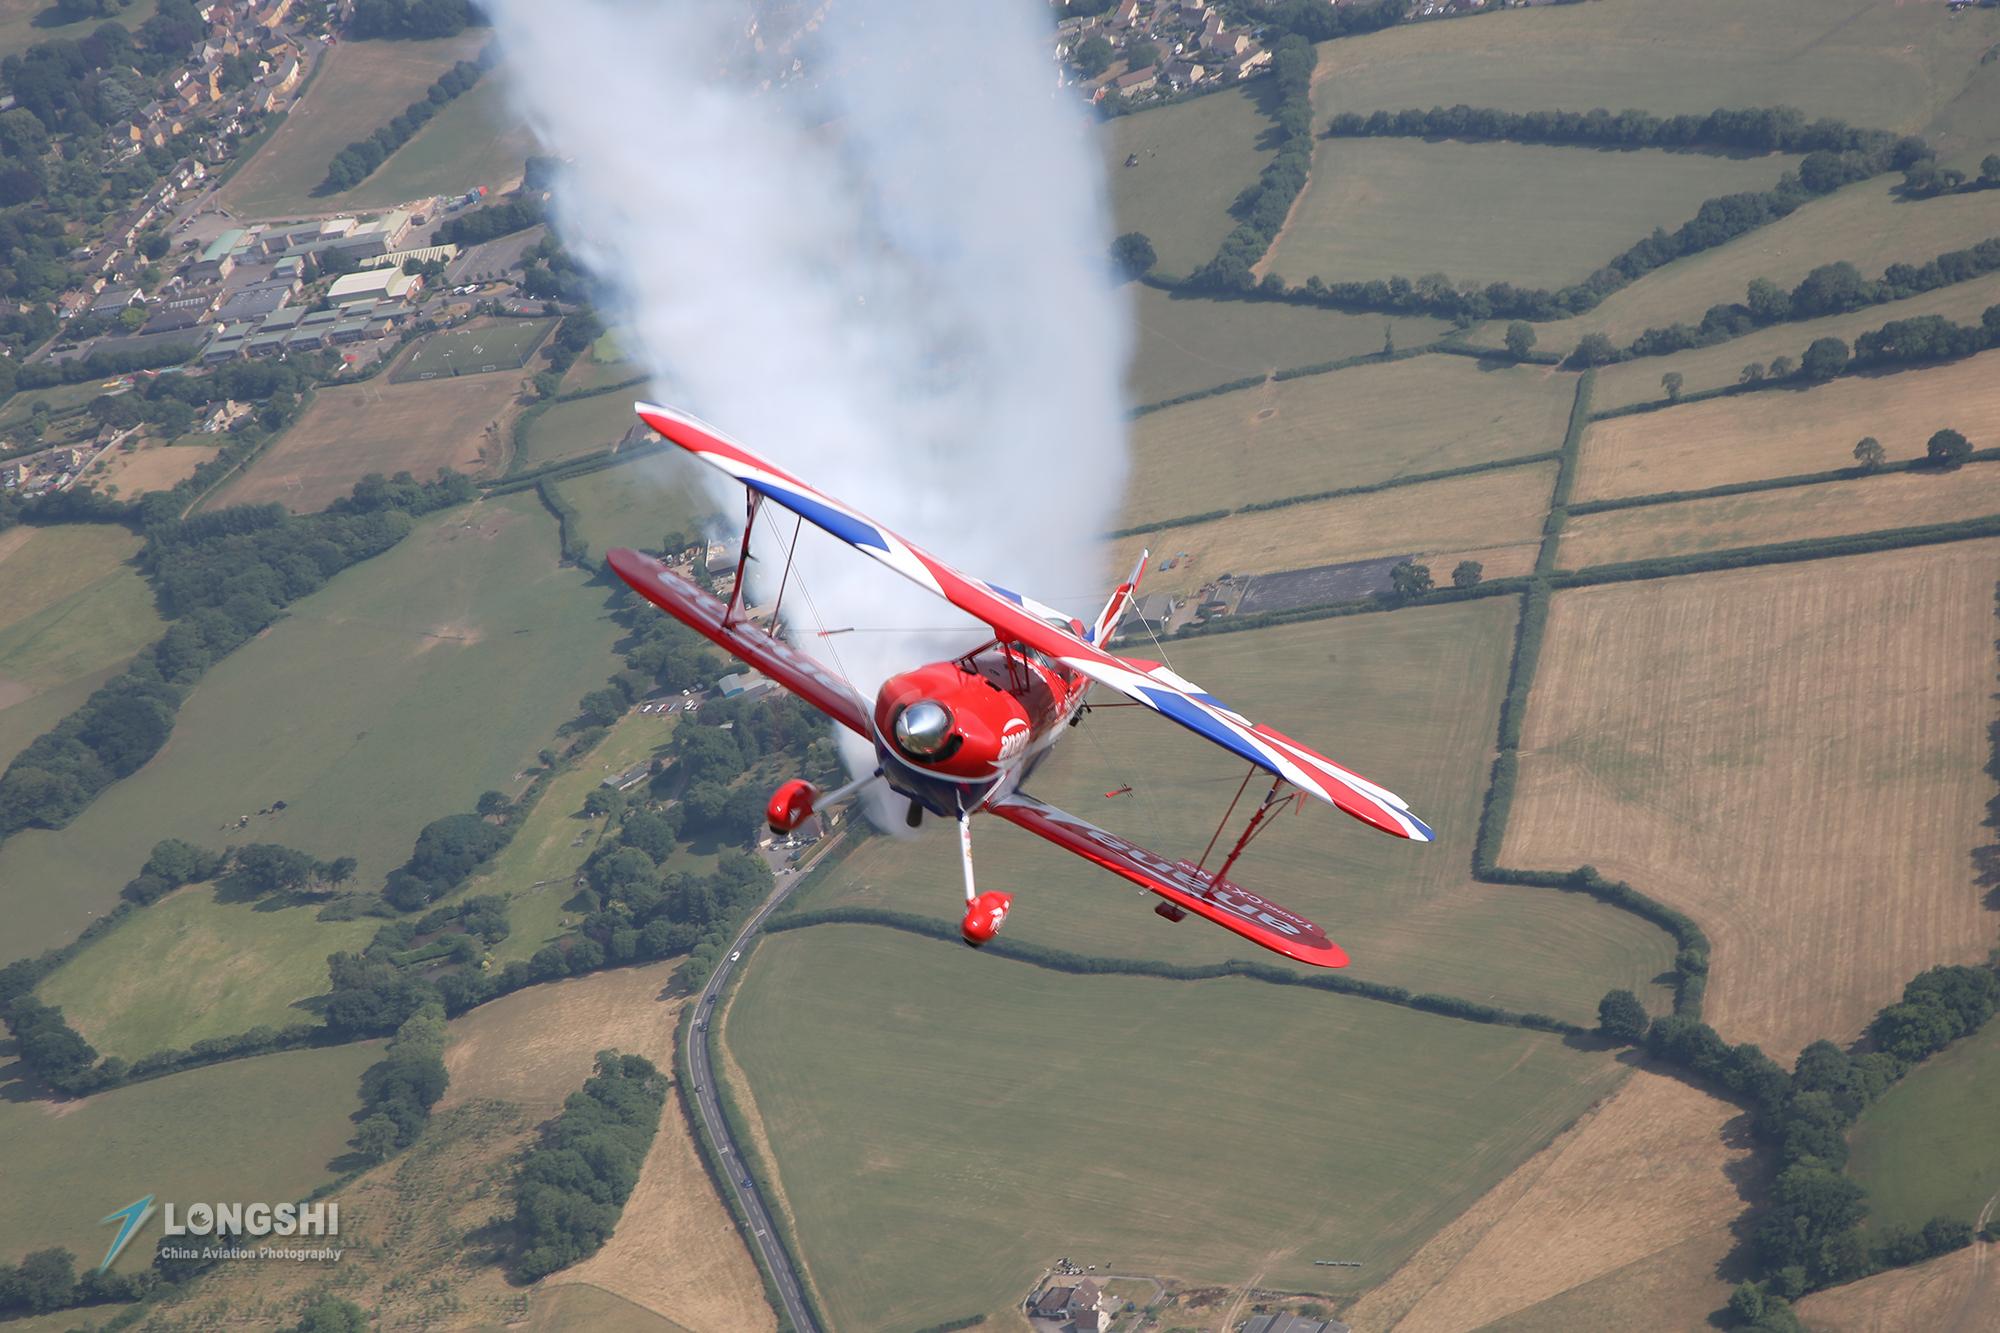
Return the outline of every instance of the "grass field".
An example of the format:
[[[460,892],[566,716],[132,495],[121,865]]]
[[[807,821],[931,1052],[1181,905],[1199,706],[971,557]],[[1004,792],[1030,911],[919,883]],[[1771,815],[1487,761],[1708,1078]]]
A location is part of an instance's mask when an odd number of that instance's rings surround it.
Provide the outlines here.
[[[1133,426],[1132,466],[1122,522],[1135,524],[1550,450],[1561,444],[1573,398],[1574,378],[1539,368],[1487,368],[1465,357],[1420,357],[1298,378],[1149,413]]]
[[[617,662],[609,650],[619,632],[607,617],[604,593],[556,562],[554,522],[527,494],[457,509],[427,520],[396,549],[335,577],[264,634],[215,665],[187,699],[167,747],[137,774],[113,785],[65,830],[20,832],[0,847],[0,905],[9,924],[0,952],[13,957],[69,940],[137,870],[158,838],[179,835],[203,844],[274,840],[328,858],[351,854],[361,861],[357,885],[368,886],[407,857],[419,827],[440,815],[469,809],[483,789],[521,790],[518,772]],[[238,816],[267,806],[276,798],[288,801],[288,810],[237,828]]]
[[[700,465],[680,456],[667,453],[600,470],[557,484],[558,493],[577,509],[579,534],[595,558],[616,545],[656,550],[668,532],[700,533],[715,511],[704,485]]]
[[[1891,192],[1901,178],[1893,175],[1862,182],[1809,202],[1784,219],[1686,259],[1662,267],[1606,298],[1593,310],[1566,320],[1537,324],[1538,344],[1543,351],[1568,352],[1586,332],[1604,332],[1622,346],[1647,328],[1682,321],[1698,323],[1711,304],[1743,302],[1749,282],[1764,277],[1789,290],[1817,265],[1849,260],[1869,278],[1878,277],[1891,262],[1925,263],[1940,253],[1972,246],[2000,231],[1988,195],[1976,193],[1915,202],[1899,200]],[[1499,346],[1505,324],[1496,320],[1483,327],[1475,339],[1480,345]],[[1785,350],[1795,358],[1803,344]],[[1746,353],[1736,364],[1759,359]]]
[[[0,710],[0,768],[4,768],[25,747],[52,727],[55,722],[80,706],[94,690],[112,676],[124,663],[120,662],[24,696],[14,695],[17,701]]]
[[[1857,336],[1894,320],[1937,314],[1961,323],[1978,324],[1985,309],[2000,302],[2000,272],[1899,301],[1818,319],[1777,325],[1709,347],[1692,349],[1666,356],[1638,358],[1598,369],[1593,389],[1592,410],[1602,411],[1665,398],[1660,379],[1668,372],[1681,373],[1687,394],[1737,384],[1743,367],[1752,362],[1767,365],[1775,357],[1786,356],[1798,363],[1805,349],[1819,337],[1837,337],[1851,345]]]
[[[1612,986],[1631,986],[1658,1010],[1666,993],[1652,981],[1669,963],[1672,943],[1655,926],[1573,894],[1472,884],[1466,873],[1490,763],[1517,608],[1512,598],[1300,624],[1169,645],[1172,665],[1250,717],[1271,723],[1401,794],[1438,833],[1436,845],[1418,846],[1381,836],[1318,804],[1262,833],[1231,877],[1323,925],[1351,956],[1353,977],[1594,1022],[1596,1001]],[[1028,785],[1038,796],[1169,857],[1197,857],[1243,777],[1243,765],[1156,718],[1115,710],[1098,713],[1061,745]],[[1235,957],[1283,962],[1228,933],[1193,920],[1172,926],[1150,913],[1151,899],[1095,868],[998,821],[979,821],[974,837],[982,883],[1019,893],[1008,936],[1084,953],[1204,963]],[[856,849],[801,905],[870,904],[957,921],[949,829],[929,827],[915,840],[876,838]],[[1108,801],[1103,794],[1128,782],[1135,794]]]
[[[1991,1132],[1986,1112],[2000,1092],[2000,1025],[1990,1024],[1931,1058],[1865,1110],[1850,1132],[1849,1174],[1868,1190],[1870,1231],[1901,1225],[1917,1228],[1936,1215],[1976,1223],[1991,1198],[2000,1193],[2000,1143]]]
[[[1357,1328],[1428,1330],[1538,1326],[1553,1328],[1697,1328],[1728,1294],[1714,1271],[1731,1246],[1730,1226],[1746,1206],[1741,1182],[1750,1165],[1739,1109],[1671,1076],[1640,1069],[1591,1114],[1513,1172],[1343,1316]],[[1592,1293],[1567,1319],[1551,1316],[1586,1292]],[[1673,1280],[1637,1281],[1649,1269]]]
[[[36,404],[46,404],[50,413],[59,413],[83,407],[97,397],[112,391],[110,386],[118,382],[118,376],[108,380],[95,380],[72,384],[17,391],[0,406],[0,428],[15,427],[29,419]]]
[[[1067,1253],[1121,1271],[1305,1290],[1363,1287],[1545,1142],[1621,1077],[1616,1063],[1548,1036],[1496,1029],[1328,995],[1288,992],[1241,981],[1183,982],[1061,975],[994,959],[880,928],[825,927],[764,942],[728,1020],[727,1041],[748,1070],[813,1274],[835,1325],[901,1330],[972,1313],[1004,1314],[1052,1259]],[[1314,1267],[1326,1255],[1362,1260],[1360,1271]]]
[[[1716,107],[1791,105],[1857,125],[1911,131],[1921,128],[1965,87],[1985,49],[2000,37],[2000,17],[1987,12],[1952,16],[1939,6],[1877,3],[1873,0],[1770,0],[1752,10],[1726,0],[1607,0],[1589,5],[1527,8],[1463,21],[1417,24],[1321,45],[1315,84],[1316,122],[1339,112],[1458,104],[1515,110],[1635,107],[1659,113],[1704,112]]]
[[[1131,285],[1137,343],[1127,378],[1129,396],[1137,405],[1160,401],[1181,393],[1291,367],[1319,364],[1380,351],[1388,332],[1399,347],[1422,346],[1450,328],[1445,321],[1406,316],[1354,315],[1267,302],[1223,301],[1180,297],[1139,284]]]
[[[514,187],[522,177],[526,157],[538,151],[532,134],[507,105],[504,75],[497,69],[486,74],[473,89],[448,103],[429,123],[357,187],[326,199],[321,206],[355,209],[378,208],[436,194],[462,194],[483,184],[495,195]],[[384,120],[403,108],[399,105],[384,113]]]
[[[96,1265],[111,1238],[98,1219],[148,1193],[167,1201],[298,1199],[331,1174],[325,1165],[345,1151],[362,1069],[380,1058],[380,1042],[278,1053],[201,1068],[64,1103],[0,1099],[0,1136],[8,1145],[8,1188],[0,1193],[0,1259],[14,1261],[30,1250],[57,1245],[71,1249],[87,1267]],[[136,1236],[116,1265],[119,1273],[140,1270],[160,1233],[156,1221]]]
[[[77,41],[89,35],[104,19],[94,17],[71,23],[56,23],[54,7],[50,0],[0,0],[0,56],[18,53],[32,45],[54,40]],[[156,10],[156,0],[133,0],[129,7],[119,10],[115,20],[131,31],[136,31]]]
[[[1588,862],[1695,917],[1714,944],[1706,1016],[1729,1041],[1755,1041],[1783,1063],[1817,1037],[1845,1042],[1919,970],[1938,963],[1983,960],[1995,927],[1969,863],[1993,785],[1984,773],[1993,671],[1995,540],[1564,591],[1556,593],[1528,711],[1504,865],[1565,868]]]
[[[93,467],[83,478],[92,486],[122,499],[129,500],[153,491],[170,489],[192,475],[200,465],[213,459],[220,449],[220,445],[191,443],[170,445],[150,441],[146,446],[127,454],[119,448]]]
[[[627,359],[614,334],[606,333],[594,342],[589,352],[577,358],[566,374],[562,384],[563,392],[586,391],[636,379],[647,372],[635,361]],[[636,391],[631,397],[635,399],[646,395]]]
[[[433,40],[343,42],[324,50],[309,85],[274,134],[224,187],[217,201],[234,216],[250,219],[273,219],[337,213],[349,205],[344,196],[313,196],[333,157],[352,142],[373,134],[412,102],[424,96],[430,84],[458,60],[475,58],[491,36],[484,29],[473,29],[451,38]],[[425,191],[412,190],[400,198],[412,198]]]
[[[1220,93],[1171,106],[1116,118],[1105,129],[1105,155],[1117,232],[1142,231],[1154,243],[1160,272],[1182,277],[1208,261],[1235,223],[1228,210],[1237,195],[1256,180],[1275,153],[1270,122],[1260,111],[1255,91]],[[1121,164],[1134,153],[1140,161],[1129,169]]]
[[[556,321],[546,320],[492,318],[475,320],[455,329],[434,333],[418,341],[390,374],[392,384],[487,372],[520,369],[541,344]]]
[[[1706,198],[1769,188],[1797,159],[1787,157],[1737,158],[1653,150],[1607,151],[1540,145],[1387,138],[1320,140],[1315,149],[1312,182],[1276,244],[1269,268],[1294,285],[1315,274],[1329,283],[1445,272],[1456,281],[1558,288],[1581,279],[1657,227],[1672,228],[1692,217]],[[1477,225],[1468,225],[1468,201],[1476,201]]]
[[[374,936],[379,921],[320,922],[312,905],[278,907],[219,901],[215,889],[205,885],[180,890],[132,917],[48,977],[37,990],[44,1002],[61,1006],[72,1025],[103,1053],[131,1060],[157,1050],[187,1047],[198,1040],[237,1034],[259,1026],[279,1028],[315,1020],[315,1014],[297,1003],[328,991],[326,955],[337,950],[359,951]]]
[[[632,406],[641,393],[635,392],[614,392],[558,403],[536,417],[528,427],[516,469],[530,468],[560,460],[600,452],[618,443],[638,422]]]
[[[477,374],[405,385],[377,380],[358,385],[319,390],[310,406],[275,443],[205,503],[209,509],[247,503],[278,502],[295,512],[312,512],[347,494],[366,473],[407,471],[426,479],[442,467],[473,473],[498,463],[523,383],[519,374]]]
[[[1222,573],[1257,574],[1391,555],[1412,554],[1431,565],[1436,582],[1447,584],[1451,567],[1463,558],[1481,561],[1487,578],[1524,574],[1532,570],[1555,479],[1555,465],[1551,462],[1391,489],[1381,492],[1251,513],[1119,540],[1114,568],[1129,568],[1140,548],[1150,548],[1161,557],[1183,557],[1174,569],[1148,573],[1147,589],[1189,594]]]
[[[2000,512],[2000,462],[1975,463],[1955,473],[1919,472],[1894,474],[1741,495],[1611,511],[1569,518],[1560,537],[1558,565],[1571,569],[1607,563],[1960,520]]]
[[[1958,429],[1980,448],[2000,441],[2000,354],[1991,352],[1942,366],[1879,376],[1847,377],[1809,389],[1778,389],[1597,422],[1584,435],[1575,487],[1576,498],[1589,500],[1691,489],[1854,466],[1854,446],[1864,435],[1878,438],[1892,461],[1924,457],[1928,437],[1943,427]],[[1954,474],[1963,482],[1973,474]]]

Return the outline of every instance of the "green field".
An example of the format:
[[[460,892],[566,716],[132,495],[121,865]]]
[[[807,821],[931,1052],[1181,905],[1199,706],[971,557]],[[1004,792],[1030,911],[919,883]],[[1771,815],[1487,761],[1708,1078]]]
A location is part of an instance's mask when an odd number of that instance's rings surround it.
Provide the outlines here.
[[[1560,445],[1573,401],[1574,378],[1539,367],[1490,367],[1463,356],[1431,356],[1351,368],[1229,393],[1147,414],[1133,426],[1132,463],[1122,523],[1129,525],[1553,450]]]
[[[1849,1174],[1867,1189],[1871,1230],[1897,1224],[1918,1227],[1937,1214],[1972,1223],[2000,1188],[2000,1135],[1993,1134],[1991,1109],[2000,1092],[2000,1023],[1989,1022],[1977,1033],[1928,1059],[1863,1113],[1850,1133]]]
[[[1177,296],[1135,283],[1131,286],[1137,342],[1127,376],[1128,396],[1137,404],[1156,402],[1183,393],[1282,369],[1317,364],[1380,352],[1387,332],[1404,349],[1424,345],[1451,327],[1446,321],[1407,316],[1356,315],[1269,302],[1221,301]]]
[[[1702,201],[1715,196],[1770,188],[1797,159],[1786,156],[1742,158],[1651,150],[1607,151],[1540,145],[1388,138],[1321,140],[1315,150],[1312,181],[1276,246],[1270,268],[1294,285],[1315,274],[1328,283],[1444,272],[1457,282],[1504,282],[1555,289],[1587,277],[1592,271],[1661,225],[1670,229],[1694,216]]]
[[[219,901],[216,890],[206,885],[186,887],[136,914],[50,975],[37,990],[41,1000],[62,1007],[71,1024],[104,1054],[128,1059],[266,1025],[276,1028],[316,1021],[316,1014],[297,1003],[328,991],[327,953],[360,950],[373,937],[380,921],[320,922],[312,905],[283,906]]]
[[[405,145],[356,188],[329,198],[328,205],[356,209],[383,207],[432,194],[458,195],[484,184],[495,195],[512,188],[522,177],[526,158],[537,151],[533,135],[507,105],[504,78],[499,70],[489,72],[473,89],[450,102]]]
[[[86,37],[105,20],[93,17],[67,24],[50,23],[47,27],[36,21],[44,16],[54,19],[54,6],[50,0],[0,0],[0,56],[17,53],[32,45],[55,40],[76,41]],[[118,11],[115,20],[132,32],[155,13],[156,0],[132,0],[129,6]]]
[[[561,386],[564,393],[587,391],[637,379],[646,373],[642,366],[626,357],[615,335],[607,332],[593,343],[588,353],[577,358],[565,376]],[[636,391],[631,397],[636,398],[644,395]]]
[[[83,407],[98,396],[111,392],[110,386],[115,380],[92,380],[80,383],[19,391],[5,400],[4,406],[0,406],[0,428],[15,427],[27,420],[38,403],[46,404],[52,414]]]
[[[341,42],[323,52],[308,84],[277,130],[228,182],[218,199],[233,216],[254,220],[299,217],[357,207],[369,188],[394,169],[394,158],[360,187],[343,196],[314,196],[332,158],[350,143],[368,137],[414,101],[424,97],[429,86],[458,60],[475,58],[491,37],[484,29],[471,29],[455,37],[435,40]],[[417,189],[381,200],[385,203],[403,202],[427,191]],[[447,111],[419,133],[419,140],[438,126]],[[478,88],[452,105],[477,95]]]
[[[525,364],[553,328],[554,319],[479,319],[457,328],[428,335],[417,344],[406,359],[392,372],[392,382],[408,382],[458,374],[513,370]]]
[[[1788,356],[1796,363],[1815,339],[1831,336],[1852,344],[1858,334],[1879,328],[1890,321],[1934,314],[1962,323],[1978,324],[1985,309],[2000,302],[2000,272],[1898,301],[1812,320],[1775,325],[1723,343],[1662,356],[1639,358],[1598,369],[1593,389],[1591,408],[1600,412],[1665,397],[1660,378],[1670,372],[1682,374],[1684,394],[1737,384],[1743,367],[1752,362],[1767,364],[1776,356]],[[2000,233],[2000,219],[1995,220],[1996,233]]]
[[[1901,178],[1892,176],[1859,183],[1810,202],[1782,220],[1655,271],[1610,296],[1589,313],[1535,326],[1541,351],[1566,352],[1587,332],[1604,332],[1622,346],[1647,328],[1682,321],[1698,323],[1711,304],[1743,302],[1749,282],[1762,276],[1790,290],[1815,266],[1841,260],[1853,261],[1866,277],[1877,277],[1891,262],[1925,263],[1941,252],[1965,248],[2000,232],[2000,220],[1987,193],[1975,193],[1914,202],[1900,201],[1891,192]],[[1503,322],[1483,326],[1476,342],[1498,347],[1505,331]]]
[[[1942,5],[1883,3],[1879,0],[1768,0],[1751,7],[1734,0],[1598,0],[1588,5],[1533,7],[1451,22],[1413,24],[1321,45],[1314,100],[1317,122],[1337,112],[1463,104],[1512,110],[1634,108],[1665,114],[1729,107],[1790,105],[1860,126],[1918,131],[1965,88],[1985,50],[2000,37],[2000,15],[1989,11],[1950,15]]]
[[[603,451],[618,443],[638,422],[632,405],[642,394],[636,390],[628,392],[612,392],[558,403],[536,415],[527,428],[515,469],[519,470]]]
[[[577,510],[579,534],[595,559],[615,545],[657,550],[670,531],[699,534],[715,513],[701,465],[677,454],[661,454],[597,471],[557,484],[558,493]],[[616,395],[604,395],[605,399],[623,401]]]
[[[1117,232],[1140,231],[1152,239],[1161,272],[1181,277],[1208,261],[1235,223],[1228,210],[1240,191],[1253,184],[1275,153],[1271,126],[1252,91],[1224,92],[1111,120],[1105,132],[1105,152]],[[1122,163],[1135,153],[1140,161],[1129,169]]]
[[[263,634],[214,666],[185,702],[168,746],[136,775],[113,785],[64,831],[23,831],[0,846],[0,907],[10,925],[0,952],[11,958],[66,941],[111,901],[160,837],[179,836],[207,845],[277,841],[327,858],[353,854],[361,863],[356,885],[367,887],[407,857],[419,827],[440,815],[469,809],[483,789],[521,790],[520,770],[616,664],[610,649],[619,632],[607,615],[605,594],[576,570],[557,566],[555,524],[530,494],[456,509],[429,519],[394,550],[339,575]],[[279,798],[290,804],[282,814],[236,821]]]
[[[13,1261],[33,1249],[63,1245],[90,1268],[101,1259],[112,1235],[98,1219],[148,1193],[181,1204],[199,1200],[279,1201],[299,1198],[332,1175],[325,1165],[345,1152],[362,1069],[380,1058],[380,1043],[368,1042],[237,1060],[152,1080],[64,1104],[0,1099],[0,1140],[7,1144],[7,1188],[0,1191],[0,1260]],[[160,1233],[157,1216],[121,1254],[117,1272],[142,1269]]]
[[[1435,846],[1384,837],[1319,804],[1268,829],[1231,874],[1238,882],[1320,923],[1351,955],[1350,976],[1590,1022],[1605,990],[1628,985],[1660,1010],[1667,994],[1652,981],[1672,960],[1670,938],[1638,918],[1575,895],[1470,883],[1467,868],[1489,770],[1517,609],[1514,599],[1494,600],[1321,621],[1169,645],[1173,667],[1251,718],[1268,722],[1399,793],[1438,832]],[[1123,710],[1097,713],[1059,747],[1028,785],[1036,795],[1166,856],[1196,858],[1242,779],[1243,765],[1159,718]],[[1284,964],[1256,946],[1200,921],[1169,924],[1149,911],[1155,900],[1096,868],[996,820],[980,820],[974,832],[981,883],[1018,893],[1008,936],[1083,953],[1201,963],[1237,957]],[[852,853],[801,904],[806,908],[864,903],[956,921],[960,912],[949,829],[929,826],[917,839],[872,839]],[[1134,794],[1107,800],[1103,794],[1130,783]]]
[[[1003,1317],[1059,1255],[1113,1270],[1293,1290],[1355,1291],[1380,1281],[1402,1258],[1621,1080],[1622,1068],[1601,1054],[1568,1049],[1560,1038],[1445,1019],[1380,1004],[1235,980],[1196,982],[1063,975],[878,928],[828,925],[762,943],[727,1021],[726,1041],[748,1071],[812,1275],[834,1327],[908,1329],[976,1312]],[[1314,1267],[1320,1257],[1360,1260],[1360,1270]]]
[[[16,695],[17,701],[0,710],[0,770],[36,738],[48,731],[56,722],[83,704],[92,692],[118,671],[121,662],[86,675],[27,695]]]

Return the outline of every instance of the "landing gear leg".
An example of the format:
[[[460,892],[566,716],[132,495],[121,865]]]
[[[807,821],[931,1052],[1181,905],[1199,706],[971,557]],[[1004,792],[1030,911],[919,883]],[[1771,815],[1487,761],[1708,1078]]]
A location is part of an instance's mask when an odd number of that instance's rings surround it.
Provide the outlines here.
[[[978,948],[991,941],[1004,923],[1011,906],[1012,896],[998,890],[979,893],[976,889],[972,858],[969,813],[961,809],[957,817],[965,898],[967,905],[961,928],[963,938],[968,945]]]
[[[923,822],[924,808],[916,799],[912,798],[909,802],[905,817],[906,826],[912,829],[918,829]]]

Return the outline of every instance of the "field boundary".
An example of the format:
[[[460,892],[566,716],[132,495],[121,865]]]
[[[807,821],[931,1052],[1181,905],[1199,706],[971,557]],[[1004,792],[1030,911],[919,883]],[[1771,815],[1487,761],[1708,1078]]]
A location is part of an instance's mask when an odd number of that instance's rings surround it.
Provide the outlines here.
[[[1719,485],[1714,487],[1576,502],[1568,507],[1568,514],[1575,516],[1807,486],[1874,476],[1916,472],[1937,472],[1937,466],[1921,458],[1886,462],[1873,468],[1858,466]],[[2000,460],[2000,447],[1990,447],[1967,454],[1966,463]]]

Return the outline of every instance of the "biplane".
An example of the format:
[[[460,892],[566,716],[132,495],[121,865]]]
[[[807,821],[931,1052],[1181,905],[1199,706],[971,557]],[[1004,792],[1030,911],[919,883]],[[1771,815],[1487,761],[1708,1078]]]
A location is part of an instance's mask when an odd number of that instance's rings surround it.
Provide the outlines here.
[[[830,792],[797,778],[779,786],[767,805],[768,824],[779,835],[878,782],[908,801],[907,820],[915,827],[927,812],[956,822],[966,908],[960,930],[975,948],[993,940],[1011,910],[1012,894],[977,888],[972,860],[972,816],[993,814],[1158,895],[1154,911],[1173,922],[1193,913],[1279,954],[1319,966],[1344,967],[1348,957],[1318,926],[1227,878],[1251,840],[1295,799],[1318,798],[1390,836],[1427,843],[1434,835],[1400,797],[1269,726],[1252,721],[1161,663],[1116,655],[1108,650],[1144,574],[1144,554],[1089,626],[1011,589],[960,572],[685,412],[641,402],[636,413],[654,431],[746,487],[746,520],[734,582],[726,600],[651,556],[623,548],[608,553],[615,572],[641,596],[871,743],[878,763],[872,771]],[[897,674],[884,681],[871,705],[856,688],[816,658],[749,619],[744,599],[751,533],[765,502],[776,504],[938,596],[988,627],[984,641],[965,653]],[[1029,795],[1022,786],[1067,730],[1084,720],[1093,687],[1103,687],[1168,718],[1249,763],[1243,781],[1199,861],[1170,860]],[[1218,865],[1207,864],[1259,771],[1273,779]]]

